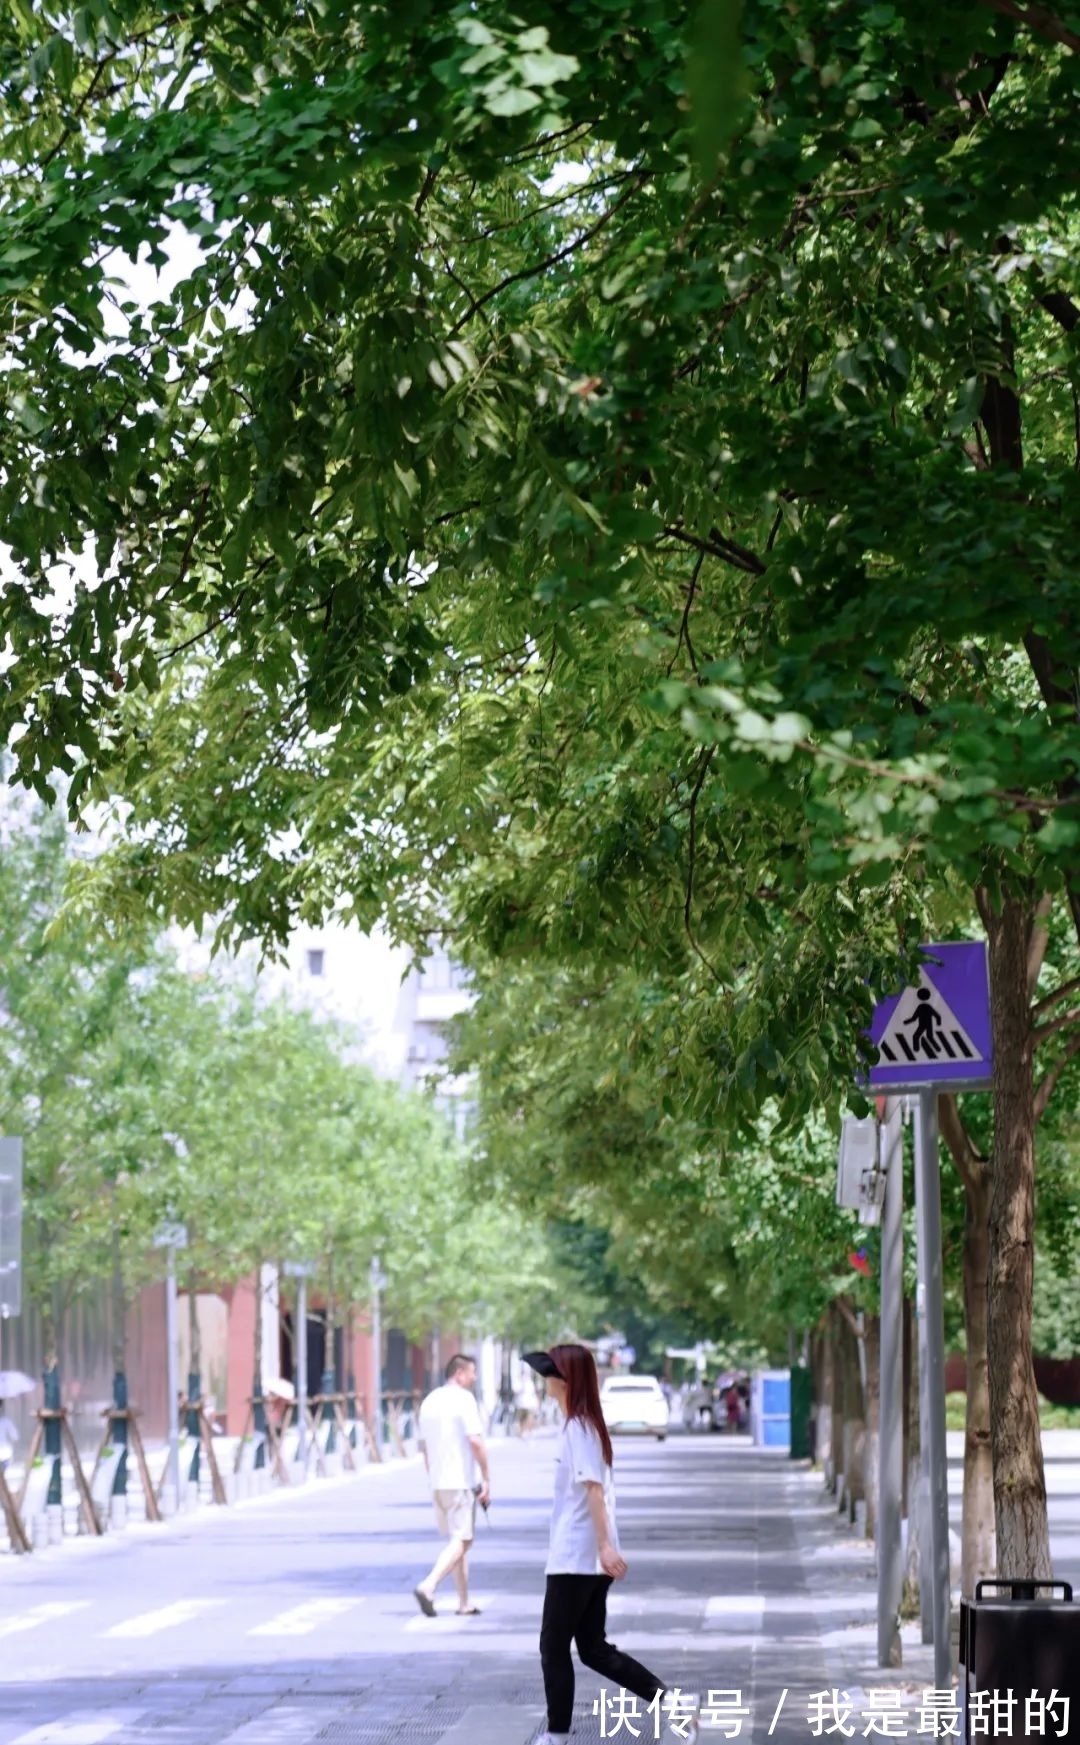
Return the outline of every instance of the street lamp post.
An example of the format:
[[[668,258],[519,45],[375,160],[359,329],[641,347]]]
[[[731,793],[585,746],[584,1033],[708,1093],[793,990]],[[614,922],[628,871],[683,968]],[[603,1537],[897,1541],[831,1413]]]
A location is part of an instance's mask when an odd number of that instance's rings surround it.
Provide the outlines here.
[[[178,1311],[176,1265],[176,1251],[186,1248],[188,1239],[185,1225],[171,1222],[160,1227],[153,1240],[153,1245],[166,1251],[167,1264],[166,1281],[166,1374],[168,1417],[168,1452],[167,1471],[176,1509],[180,1507],[181,1493],[179,1447],[179,1402]]]
[[[372,1258],[369,1270],[369,1282],[371,1293],[372,1344],[373,1350],[373,1427],[377,1446],[381,1447],[382,1435],[381,1403],[382,1387],[382,1342],[381,1319],[381,1293],[388,1281],[377,1255]]]
[[[302,1262],[286,1262],[283,1270],[286,1276],[297,1279],[297,1307],[294,1340],[296,1357],[298,1440],[297,1460],[302,1464],[306,1461],[308,1380],[307,1353],[307,1281],[315,1273],[314,1265]]]

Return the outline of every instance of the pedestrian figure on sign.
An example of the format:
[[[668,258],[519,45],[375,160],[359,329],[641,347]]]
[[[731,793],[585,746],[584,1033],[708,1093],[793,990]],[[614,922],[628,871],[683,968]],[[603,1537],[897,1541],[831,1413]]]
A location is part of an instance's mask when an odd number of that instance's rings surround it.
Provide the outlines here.
[[[542,1376],[564,1419],[558,1445],[540,1649],[547,1708],[547,1730],[535,1745],[566,1745],[572,1724],[575,1688],[571,1643],[575,1644],[581,1661],[616,1688],[646,1702],[673,1707],[681,1695],[644,1666],[609,1642],[606,1635],[606,1600],[613,1581],[625,1579],[629,1568],[620,1550],[616,1524],[611,1439],[602,1414],[595,1362],[589,1349],[577,1344],[561,1344],[548,1351],[525,1352],[523,1360]],[[697,1741],[696,1699],[682,1696],[678,1712],[684,1718],[664,1731],[665,1740]]]
[[[928,1059],[937,1059],[940,1051],[939,1033],[942,1029],[942,1019],[936,1008],[931,1005],[931,991],[925,987],[920,987],[917,992],[918,1007],[912,1016],[904,1020],[904,1024],[913,1026],[912,1037],[912,1048],[915,1055],[921,1051]]]
[[[458,1594],[458,1616],[477,1616],[480,1609],[470,1603],[468,1587],[468,1552],[474,1538],[476,1502],[486,1509],[490,1498],[489,1470],[479,1409],[472,1391],[477,1373],[474,1359],[456,1354],[446,1366],[444,1384],[426,1396],[419,1411],[418,1440],[430,1482],[438,1527],[449,1542],[426,1577],[412,1590],[423,1614],[435,1617],[434,1595],[440,1582],[452,1573]],[[478,1467],[482,1483],[475,1482]]]

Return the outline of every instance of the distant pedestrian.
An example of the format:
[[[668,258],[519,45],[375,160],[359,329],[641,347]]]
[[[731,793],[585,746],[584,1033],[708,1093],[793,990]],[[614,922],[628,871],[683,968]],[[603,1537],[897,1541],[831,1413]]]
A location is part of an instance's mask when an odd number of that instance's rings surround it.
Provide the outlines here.
[[[547,1707],[547,1731],[535,1745],[565,1745],[572,1725],[575,1685],[571,1646],[574,1642],[583,1664],[647,1704],[670,1690],[657,1676],[606,1639],[606,1604],[611,1582],[625,1578],[629,1568],[620,1551],[616,1521],[612,1443],[602,1414],[595,1361],[586,1346],[566,1344],[525,1355],[525,1361],[542,1377],[565,1418],[557,1452],[540,1651]],[[696,1698],[680,1696],[678,1726],[669,1723],[664,1739],[697,1740]]]
[[[439,1583],[452,1573],[458,1596],[458,1616],[478,1616],[479,1608],[470,1603],[468,1584],[468,1553],[474,1537],[476,1502],[486,1507],[490,1497],[489,1469],[479,1409],[472,1391],[477,1373],[474,1359],[458,1354],[446,1366],[444,1383],[421,1402],[418,1440],[428,1474],[439,1528],[449,1542],[427,1575],[413,1591],[423,1614],[435,1616],[434,1596]]]
[[[13,1457],[18,1437],[17,1427],[4,1411],[4,1402],[0,1399],[0,1471],[5,1473]]]
[[[515,1406],[518,1434],[525,1435],[534,1429],[539,1408],[539,1394],[531,1372],[526,1370],[515,1393]]]

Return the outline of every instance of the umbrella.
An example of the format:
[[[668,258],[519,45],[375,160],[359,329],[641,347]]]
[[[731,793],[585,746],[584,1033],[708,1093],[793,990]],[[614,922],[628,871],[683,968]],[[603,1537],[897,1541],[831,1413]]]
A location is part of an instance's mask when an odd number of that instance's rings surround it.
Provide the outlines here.
[[[274,1397],[290,1403],[295,1402],[297,1397],[293,1384],[281,1378],[273,1378],[265,1384],[263,1391],[266,1397]]]
[[[16,1370],[0,1370],[0,1400],[12,1398],[33,1392],[39,1384],[36,1379]]]

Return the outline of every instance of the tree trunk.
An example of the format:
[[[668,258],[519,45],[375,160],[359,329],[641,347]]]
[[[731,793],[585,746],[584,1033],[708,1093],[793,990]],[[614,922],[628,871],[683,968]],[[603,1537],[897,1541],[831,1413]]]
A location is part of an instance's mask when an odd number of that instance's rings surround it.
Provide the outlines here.
[[[120,1413],[126,1412],[129,1404],[126,1370],[126,1323],[128,1300],[120,1252],[119,1238],[113,1245],[112,1310],[113,1404]],[[122,1415],[111,1420],[110,1433],[113,1446],[123,1450],[115,1475],[112,1494],[121,1497],[127,1495],[127,1472],[128,1420]]]
[[[835,1303],[830,1306],[830,1337],[833,1353],[833,1382],[832,1445],[833,1455],[832,1490],[837,1499],[839,1509],[843,1504],[845,1486],[844,1453],[845,1392],[847,1380],[847,1370],[844,1357],[846,1329]]]
[[[267,1429],[267,1417],[263,1395],[262,1356],[263,1326],[263,1295],[262,1268],[261,1263],[256,1265],[254,1277],[255,1281],[253,1377],[253,1424],[255,1433],[263,1438],[256,1450],[254,1464],[258,1470],[268,1464],[265,1437]]]
[[[191,1458],[188,1475],[188,1482],[198,1484],[201,1477],[201,1424],[199,1408],[201,1397],[201,1332],[198,1313],[197,1279],[193,1270],[188,1281],[189,1362],[186,1390],[188,1405],[186,1428],[191,1444]]]
[[[1033,1037],[1028,988],[1028,953],[1032,922],[1032,907],[1010,896],[997,911],[982,893],[979,905],[988,934],[994,1055],[994,1137],[989,1222],[987,1340],[990,1419],[998,1567],[1004,1577],[1046,1580],[1052,1575],[1044,1471],[1031,1340],[1033,1276],[1034,1159]]]
[[[57,1319],[54,1304],[50,1300],[42,1304],[43,1388],[43,1409],[57,1414],[61,1407],[61,1386],[59,1360]],[[61,1430],[59,1417],[54,1416],[45,1420],[43,1443],[45,1456],[53,1462],[49,1487],[46,1500],[48,1505],[60,1504],[62,1499],[61,1456]]]
[[[865,1434],[863,1448],[863,1487],[866,1503],[865,1533],[868,1539],[877,1539],[880,1418],[880,1316],[867,1313],[863,1319],[863,1344],[866,1378],[864,1410],[865,1416]]]
[[[856,1520],[856,1503],[864,1498],[863,1481],[863,1443],[865,1424],[862,1380],[860,1370],[859,1340],[847,1316],[851,1314],[850,1308],[843,1318],[842,1364],[844,1379],[844,1416],[842,1430],[844,1477],[841,1504],[851,1523]]]
[[[814,1360],[815,1438],[814,1456],[824,1475],[826,1486],[831,1485],[833,1470],[832,1425],[834,1386],[834,1354],[830,1318],[826,1315],[812,1341]]]

